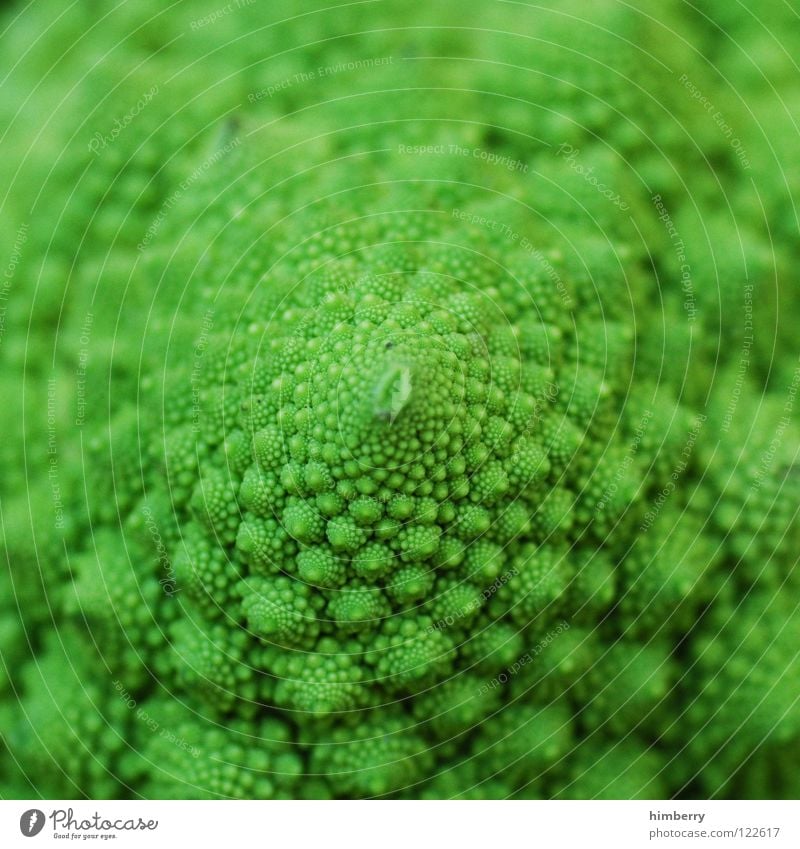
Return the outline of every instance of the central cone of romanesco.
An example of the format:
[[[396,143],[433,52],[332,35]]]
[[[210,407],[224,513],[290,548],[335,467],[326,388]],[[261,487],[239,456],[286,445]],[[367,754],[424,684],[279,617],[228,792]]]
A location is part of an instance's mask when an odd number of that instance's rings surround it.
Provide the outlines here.
[[[540,592],[520,595],[519,623],[535,627],[561,589],[560,562],[552,553],[569,521],[574,499],[559,478],[569,458],[570,436],[577,445],[587,415],[601,395],[582,399],[577,420],[563,412],[552,366],[561,356],[561,330],[537,319],[501,310],[496,303],[512,303],[521,283],[478,256],[463,266],[463,279],[437,270],[423,247],[399,269],[364,258],[349,264],[333,264],[287,294],[286,301],[251,330],[250,353],[215,389],[233,411],[232,433],[239,448],[202,467],[192,503],[197,518],[193,536],[207,547],[237,531],[232,557],[241,566],[237,591],[247,628],[264,644],[264,671],[282,678],[275,696],[283,708],[319,712],[353,710],[420,690],[452,674],[454,654],[475,654],[474,640],[484,638],[493,619],[484,608],[493,583],[543,587]],[[199,598],[213,590],[212,577],[200,574],[192,584]],[[309,680],[292,679],[292,668],[313,670]],[[510,545],[522,535],[531,543],[522,553]],[[236,602],[227,603],[226,614],[236,617]]]

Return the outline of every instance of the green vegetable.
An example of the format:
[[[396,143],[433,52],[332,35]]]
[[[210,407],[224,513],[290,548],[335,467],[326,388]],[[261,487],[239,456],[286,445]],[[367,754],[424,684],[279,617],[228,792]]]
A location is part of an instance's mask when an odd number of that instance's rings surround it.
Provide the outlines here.
[[[547,9],[495,2],[428,4],[407,29],[399,1],[327,10],[296,0],[288,11],[251,3],[219,17],[214,3],[77,6],[57,15],[48,1],[4,13],[0,249],[8,258],[0,340],[4,476],[0,504],[6,564],[0,571],[0,796],[219,798],[600,798],[798,795],[798,778],[782,760],[800,747],[798,676],[798,367],[791,327],[800,317],[792,271],[796,257],[795,76],[747,13],[714,2],[703,16],[678,3],[558,3]],[[800,47],[789,12],[774,9],[766,26],[792,53]],[[770,788],[758,778],[777,758],[786,777]]]

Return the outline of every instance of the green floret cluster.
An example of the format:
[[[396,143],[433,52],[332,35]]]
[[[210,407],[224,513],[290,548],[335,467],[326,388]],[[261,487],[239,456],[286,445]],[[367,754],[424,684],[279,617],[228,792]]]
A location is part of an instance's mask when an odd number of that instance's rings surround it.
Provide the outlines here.
[[[103,3],[54,16],[50,1],[5,17],[0,150],[0,257],[9,257],[0,338],[4,478],[0,483],[0,515],[6,562],[0,573],[0,792],[4,798],[621,798],[797,796],[800,788],[789,754],[800,750],[798,680],[798,366],[791,329],[800,316],[792,270],[798,242],[791,157],[796,80],[763,33],[796,50],[800,42],[777,11],[764,30],[721,2],[702,15],[677,2],[520,5],[495,2],[429,4],[409,28],[396,0],[333,10],[296,0],[286,10],[253,3],[218,17],[214,3]]]

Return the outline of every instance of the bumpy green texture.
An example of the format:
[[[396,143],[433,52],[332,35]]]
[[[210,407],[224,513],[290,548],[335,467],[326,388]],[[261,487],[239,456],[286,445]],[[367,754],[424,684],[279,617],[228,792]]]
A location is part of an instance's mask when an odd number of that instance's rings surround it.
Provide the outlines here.
[[[176,3],[168,9],[134,2],[58,12],[46,1],[4,14],[0,93],[0,257],[7,258],[0,342],[3,567],[0,578],[0,797],[313,798],[635,798],[800,795],[791,754],[800,748],[798,681],[798,393],[795,189],[796,21],[787,6],[760,25],[722,2],[700,14],[677,2],[516,4],[439,2],[413,11],[393,0],[330,10],[297,0],[287,4]]]

